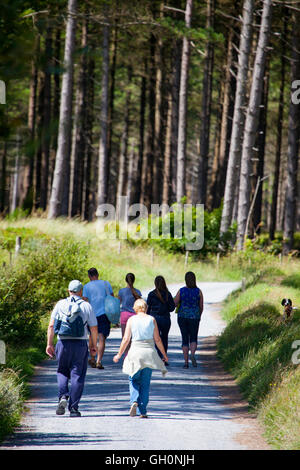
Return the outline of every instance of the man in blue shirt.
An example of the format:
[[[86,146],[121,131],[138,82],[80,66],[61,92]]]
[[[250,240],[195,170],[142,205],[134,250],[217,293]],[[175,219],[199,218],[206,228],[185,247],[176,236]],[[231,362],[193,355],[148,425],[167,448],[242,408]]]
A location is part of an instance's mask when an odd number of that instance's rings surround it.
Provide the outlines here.
[[[92,367],[96,367],[99,369],[103,369],[102,360],[105,349],[106,338],[110,335],[110,322],[105,314],[105,298],[108,294],[114,296],[112,288],[109,282],[99,279],[99,274],[96,268],[91,268],[88,270],[88,274],[90,281],[83,288],[83,294],[82,298],[90,303],[96,316],[98,325],[98,335],[97,358],[97,363],[96,360],[96,356],[91,356],[89,363]]]

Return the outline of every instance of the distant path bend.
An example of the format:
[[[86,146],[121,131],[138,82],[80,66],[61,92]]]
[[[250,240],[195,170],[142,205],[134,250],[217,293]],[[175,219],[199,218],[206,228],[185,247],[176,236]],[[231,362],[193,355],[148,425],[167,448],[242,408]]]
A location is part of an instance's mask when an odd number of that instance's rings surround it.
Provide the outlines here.
[[[56,417],[55,412],[57,400],[56,361],[47,360],[37,367],[31,382],[32,394],[26,405],[29,409],[16,433],[0,447],[3,450],[71,450],[143,450],[216,450],[269,449],[262,437],[262,432],[254,416],[248,413],[247,404],[242,401],[237,387],[232,378],[224,372],[220,363],[216,357],[216,338],[221,332],[225,325],[219,316],[220,304],[232,291],[238,288],[240,283],[199,283],[204,295],[204,310],[201,321],[199,335],[198,368],[183,369],[183,360],[180,333],[175,312],[171,314],[172,324],[169,337],[169,348],[168,353],[170,364],[167,376],[163,378],[160,372],[154,370],[151,384],[150,401],[148,407],[149,419],[129,418],[129,397],[127,376],[122,373],[122,362],[114,364],[112,359],[119,347],[121,336],[120,329],[113,330],[107,341],[107,347],[104,357],[104,370],[88,369],[84,393],[80,404],[81,418],[70,418],[68,414]],[[181,285],[174,284],[168,286],[174,296]],[[147,291],[143,291],[143,296],[147,296]]]

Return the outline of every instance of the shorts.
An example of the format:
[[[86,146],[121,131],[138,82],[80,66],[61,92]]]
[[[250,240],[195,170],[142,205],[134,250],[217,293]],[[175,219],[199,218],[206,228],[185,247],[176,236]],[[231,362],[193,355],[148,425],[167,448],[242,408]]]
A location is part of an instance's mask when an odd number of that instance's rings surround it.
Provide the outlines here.
[[[128,320],[131,316],[135,315],[135,312],[123,311],[122,310],[120,317],[120,323],[124,325],[126,324]]]
[[[110,322],[105,314],[103,314],[97,317],[98,329],[98,333],[103,335],[106,339],[109,336],[110,332]]]
[[[178,317],[178,324],[181,332],[182,338],[182,346],[188,346],[192,343],[197,343],[199,326],[200,322],[200,318],[198,319],[194,319],[186,318],[179,316]]]

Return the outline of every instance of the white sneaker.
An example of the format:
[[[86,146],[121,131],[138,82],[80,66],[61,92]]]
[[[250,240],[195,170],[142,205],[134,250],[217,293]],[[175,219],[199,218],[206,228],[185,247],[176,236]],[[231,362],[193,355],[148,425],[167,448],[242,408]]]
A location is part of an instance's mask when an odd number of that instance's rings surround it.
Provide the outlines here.
[[[59,415],[64,415],[67,405],[67,399],[64,397],[62,397],[59,402],[56,410],[56,414]]]

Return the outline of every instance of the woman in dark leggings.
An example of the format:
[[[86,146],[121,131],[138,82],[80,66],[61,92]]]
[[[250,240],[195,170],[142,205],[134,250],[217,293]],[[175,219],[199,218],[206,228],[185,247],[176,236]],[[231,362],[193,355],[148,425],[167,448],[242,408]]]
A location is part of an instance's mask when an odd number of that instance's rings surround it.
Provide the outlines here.
[[[191,352],[191,359],[193,367],[197,367],[197,364],[195,354],[197,347],[197,343],[198,333],[201,315],[203,311],[203,295],[201,290],[197,287],[195,274],[192,272],[187,272],[185,278],[186,286],[179,290],[174,300],[176,306],[179,306],[178,311],[178,324],[181,331],[182,339],[182,348],[184,359],[184,368],[189,368],[189,349]]]
[[[164,348],[167,354],[168,344],[168,336],[171,324],[170,314],[175,308],[174,300],[171,294],[168,290],[165,280],[163,276],[157,276],[155,279],[155,290],[151,291],[148,296],[147,301],[148,308],[147,313],[155,318],[156,320],[160,336],[162,340]],[[162,357],[160,352],[158,349],[158,354]]]

